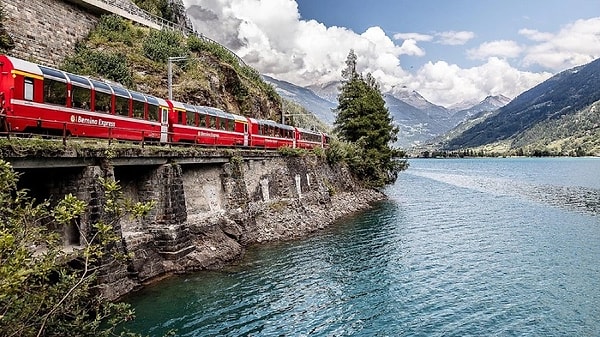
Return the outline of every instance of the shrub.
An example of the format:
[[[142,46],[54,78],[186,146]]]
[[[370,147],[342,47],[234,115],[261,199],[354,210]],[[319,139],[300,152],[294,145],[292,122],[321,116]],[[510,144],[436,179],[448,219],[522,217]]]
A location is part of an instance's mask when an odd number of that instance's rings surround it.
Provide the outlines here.
[[[182,34],[171,30],[163,30],[158,31],[153,29],[143,42],[143,47],[144,55],[153,61],[166,63],[169,57],[175,57],[188,56],[189,52],[187,45],[183,43],[183,38]]]

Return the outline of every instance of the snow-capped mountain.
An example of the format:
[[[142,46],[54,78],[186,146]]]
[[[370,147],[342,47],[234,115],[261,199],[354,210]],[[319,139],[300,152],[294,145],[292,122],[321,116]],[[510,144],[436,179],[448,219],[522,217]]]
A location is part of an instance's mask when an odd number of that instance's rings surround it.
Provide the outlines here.
[[[480,102],[468,108],[463,109],[459,111],[454,112],[452,116],[452,124],[457,125],[462,122],[482,112],[487,111],[494,111],[504,106],[509,103],[511,99],[503,95],[498,95],[494,96],[489,96]]]
[[[406,148],[423,143],[450,130],[464,119],[477,113],[489,109],[496,109],[505,104],[508,98],[501,96],[491,96],[476,105],[458,112],[453,111],[428,101],[416,91],[398,90],[396,92],[384,93],[384,99],[395,124],[399,127],[398,141],[397,145]],[[333,82],[321,85],[314,85],[306,87],[301,87],[285,81],[278,80],[268,76],[263,76],[266,81],[272,84],[280,95],[301,105],[326,123],[332,125],[336,117],[332,111],[337,105],[337,99],[341,82]]]

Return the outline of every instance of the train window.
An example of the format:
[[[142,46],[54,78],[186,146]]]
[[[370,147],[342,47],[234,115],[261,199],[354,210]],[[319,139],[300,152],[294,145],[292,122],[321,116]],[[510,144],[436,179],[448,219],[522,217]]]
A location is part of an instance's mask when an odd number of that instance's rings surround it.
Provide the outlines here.
[[[91,93],[90,89],[72,85],[72,107],[77,108],[88,110],[90,110]]]
[[[195,112],[190,111],[186,111],[186,124],[189,125],[196,125],[195,116]]]
[[[66,83],[46,78],[44,81],[44,102],[54,104],[66,105],[67,97],[67,85]]]
[[[226,118],[221,117],[219,118],[220,122],[220,129],[222,130],[226,130],[226,126],[227,120]]]
[[[119,96],[115,96],[115,114],[121,115],[124,116],[129,116],[129,98],[127,98]]]
[[[137,118],[144,119],[144,106],[145,102],[139,101],[134,99],[133,102],[133,117]]]
[[[24,99],[27,100],[32,101],[33,99],[33,94],[34,90],[33,87],[34,83],[32,78],[26,77],[25,76],[24,83]]]
[[[111,113],[111,95],[103,92],[95,91],[95,111],[98,112]]]
[[[199,126],[202,127],[206,127],[207,123],[206,122],[206,115],[204,114],[200,114],[198,115],[199,119]]]
[[[217,117],[213,116],[208,117],[210,118],[209,123],[209,127],[213,129],[216,129],[216,118]]]
[[[175,110],[177,118],[177,124],[184,124],[184,118],[185,112],[183,111]]]
[[[158,114],[159,108],[157,105],[149,104],[148,105],[148,120],[153,121],[158,121]]]
[[[232,119],[228,120],[228,130],[231,131],[235,131],[235,120],[230,120]]]

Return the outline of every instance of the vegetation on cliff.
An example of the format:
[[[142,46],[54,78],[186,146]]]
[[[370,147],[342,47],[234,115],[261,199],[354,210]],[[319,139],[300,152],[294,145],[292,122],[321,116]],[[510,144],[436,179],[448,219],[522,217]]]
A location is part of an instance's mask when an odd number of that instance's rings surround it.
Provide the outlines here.
[[[399,172],[407,167],[406,161],[398,159],[404,156],[403,152],[391,146],[397,139],[398,128],[393,126],[390,115],[378,85],[371,74],[362,75],[357,72],[356,67],[357,57],[354,51],[350,51],[342,75],[344,79],[338,98],[337,116],[335,123],[335,130],[341,139],[350,143],[345,145],[334,143],[330,151],[333,157],[346,159],[354,173],[365,181],[368,186],[380,187],[395,181]]]
[[[127,304],[104,301],[95,290],[96,278],[103,265],[115,259],[127,259],[119,252],[120,241],[113,228],[124,214],[141,216],[150,210],[152,204],[133,203],[124,199],[116,182],[109,180],[102,181],[105,191],[104,216],[93,225],[89,233],[84,233],[78,220],[86,208],[86,204],[70,195],[54,202],[48,200],[39,202],[29,197],[26,190],[17,189],[18,176],[7,162],[0,160],[0,330],[4,336],[98,336],[131,335],[124,332],[115,334],[115,329],[122,323],[133,318],[133,313]],[[71,250],[65,248],[60,233],[68,226],[76,226],[81,236],[81,245]]]
[[[4,6],[0,4],[0,52],[5,52],[14,48],[15,46],[14,40],[12,38],[8,33],[5,28],[4,25],[5,17],[5,13]]]
[[[165,98],[168,96],[167,75],[167,61],[169,57],[186,57],[183,61],[173,62],[173,99],[186,103],[216,107],[229,112],[260,118],[266,118],[277,120],[281,119],[281,100],[274,88],[263,81],[258,72],[242,63],[230,52],[220,45],[194,35],[186,36],[177,31],[167,30],[160,31],[138,26],[116,15],[103,16],[95,29],[91,31],[86,41],[79,43],[73,55],[65,60],[61,68],[67,71],[106,79],[118,82],[131,89]]]

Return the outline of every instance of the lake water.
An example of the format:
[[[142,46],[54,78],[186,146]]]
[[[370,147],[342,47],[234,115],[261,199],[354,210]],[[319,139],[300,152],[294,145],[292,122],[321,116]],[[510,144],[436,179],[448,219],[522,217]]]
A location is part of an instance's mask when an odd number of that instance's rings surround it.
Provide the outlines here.
[[[218,272],[205,272],[173,278],[148,288],[130,299],[137,311],[137,319],[130,327],[136,331],[158,337],[168,330],[176,329],[179,336],[600,336],[600,158],[505,159],[412,160],[409,168],[387,192],[390,198],[373,209],[341,222],[304,240],[252,248],[241,262]]]

